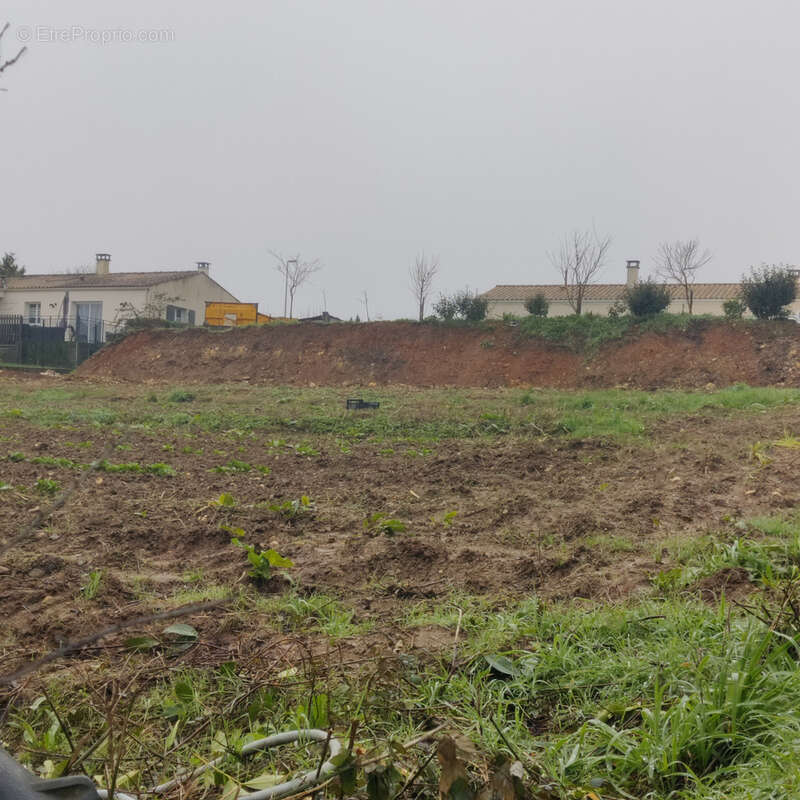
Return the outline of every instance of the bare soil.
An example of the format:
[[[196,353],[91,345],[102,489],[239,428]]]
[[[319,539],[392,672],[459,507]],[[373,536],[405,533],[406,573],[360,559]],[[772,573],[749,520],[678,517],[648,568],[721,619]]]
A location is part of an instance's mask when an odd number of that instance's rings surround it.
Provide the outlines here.
[[[628,386],[642,388],[725,386],[741,381],[754,385],[800,385],[800,326],[790,322],[740,325],[700,320],[689,331],[632,335],[605,345],[590,355],[577,353],[569,348],[521,335],[519,329],[500,323],[477,328],[396,322],[285,325],[228,330],[144,331],[103,349],[78,369],[79,376],[141,382],[215,383],[241,380],[259,384],[332,385],[402,384],[416,386],[502,386],[525,385],[564,388]]]
[[[3,617],[0,674],[65,641],[142,613],[142,608],[178,604],[178,592],[211,585],[250,584],[242,551],[231,545],[231,533],[220,526],[244,529],[247,541],[277,550],[295,561],[291,576],[298,592],[328,592],[356,610],[356,620],[372,619],[388,639],[404,609],[422,600],[447,599],[456,591],[499,598],[535,593],[545,599],[617,601],[650,589],[652,575],[674,563],[674,542],[710,531],[733,536],[735,519],[793,508],[799,503],[797,451],[776,448],[766,466],[750,460],[752,443],[777,439],[800,426],[800,411],[790,407],[771,414],[725,417],[685,417],[662,426],[646,444],[626,445],[595,441],[508,439],[440,442],[428,456],[413,456],[399,447],[388,456],[374,443],[357,444],[346,454],[324,437],[315,442],[321,455],[309,457],[271,447],[255,438],[236,442],[221,434],[195,438],[127,429],[112,441],[129,449],[114,461],[169,462],[179,473],[174,477],[124,473],[104,474],[9,461],[2,463],[2,481],[15,487],[30,487],[46,476],[75,491],[46,525],[30,530],[23,543],[0,555],[0,611]],[[47,431],[19,419],[3,422],[4,449],[88,461],[108,453],[101,434],[89,426]],[[29,527],[46,499],[31,489],[12,489],[0,495],[0,548]],[[196,621],[222,661],[243,647],[243,633],[228,619],[206,613]],[[298,498],[305,493],[315,501],[315,511],[290,519],[266,507],[269,502]],[[221,474],[212,470],[232,458],[269,467],[271,471]],[[407,530],[389,535],[364,522],[376,512],[404,522]],[[90,601],[80,594],[91,570],[103,570],[100,593]],[[731,573],[700,588],[710,597],[729,584],[741,587],[742,575]],[[224,509],[211,504],[224,491],[236,497],[236,508]],[[283,578],[259,588],[266,593],[286,590]],[[186,577],[193,571],[203,571],[197,585]],[[265,633],[254,629],[248,634],[263,643]],[[421,640],[438,636],[434,627]],[[182,452],[187,445],[203,454]]]

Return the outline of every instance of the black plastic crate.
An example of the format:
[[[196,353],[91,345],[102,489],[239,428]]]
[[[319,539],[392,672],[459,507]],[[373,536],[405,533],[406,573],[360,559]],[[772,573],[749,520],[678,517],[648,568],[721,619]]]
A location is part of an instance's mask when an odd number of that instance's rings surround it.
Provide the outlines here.
[[[376,409],[380,407],[380,402],[366,401],[360,398],[356,399],[347,399],[346,404],[346,408],[349,410]]]

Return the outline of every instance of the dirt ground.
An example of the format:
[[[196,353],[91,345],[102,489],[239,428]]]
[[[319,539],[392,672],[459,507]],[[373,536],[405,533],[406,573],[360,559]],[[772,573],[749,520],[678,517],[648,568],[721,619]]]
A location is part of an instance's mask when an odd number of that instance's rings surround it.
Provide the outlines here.
[[[793,322],[738,325],[703,320],[686,332],[634,335],[607,344],[589,358],[562,346],[522,336],[518,329],[499,323],[483,328],[391,322],[356,324],[269,326],[234,330],[148,331],[131,336],[116,345],[105,348],[79,368],[79,376],[132,381],[213,382],[245,381],[256,384],[333,385],[402,384],[412,386],[504,386],[525,385],[561,388],[632,386],[642,388],[725,386],[741,381],[752,385],[800,385],[800,327]]]
[[[646,441],[634,444],[549,438],[440,441],[422,456],[411,445],[355,444],[345,453],[328,437],[314,441],[319,454],[305,455],[257,437],[233,441],[223,433],[190,438],[177,431],[158,433],[129,427],[113,438],[113,461],[169,462],[176,476],[93,472],[30,463],[37,454],[86,462],[109,457],[108,436],[89,425],[47,430],[17,418],[2,422],[3,451],[20,452],[29,460],[3,462],[0,477],[10,487],[30,487],[44,477],[75,490],[47,524],[29,529],[46,498],[28,490],[6,489],[0,497],[0,611],[4,618],[0,657],[0,674],[65,641],[142,613],[142,607],[164,607],[189,588],[187,573],[202,574],[199,586],[248,584],[242,551],[232,546],[230,529],[242,528],[248,541],[273,548],[292,559],[291,579],[299,593],[325,592],[344,599],[360,619],[372,619],[387,636],[405,609],[424,599],[446,599],[459,592],[502,598],[534,593],[545,599],[618,601],[650,588],[652,576],[674,563],[677,543],[711,531],[733,536],[735,521],[743,517],[775,513],[798,505],[798,450],[776,448],[764,464],[751,457],[754,442],[772,441],[800,427],[800,411],[790,406],[772,414],[682,417],[660,425]],[[201,622],[223,659],[247,643],[229,622],[204,614]],[[303,496],[313,499],[314,509],[291,520],[266,505]],[[89,572],[103,570],[103,590],[89,602],[80,595]],[[406,530],[389,534],[367,521],[376,512],[401,521]],[[213,469],[234,459],[271,470],[221,473]],[[235,508],[221,508],[211,503],[224,492],[235,497]],[[268,594],[287,587],[278,577],[260,590]],[[23,543],[2,553],[3,545],[27,530]]]

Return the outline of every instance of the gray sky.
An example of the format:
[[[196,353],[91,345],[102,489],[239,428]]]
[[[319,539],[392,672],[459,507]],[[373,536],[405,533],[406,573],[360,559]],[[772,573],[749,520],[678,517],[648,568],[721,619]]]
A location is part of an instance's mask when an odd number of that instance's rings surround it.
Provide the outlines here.
[[[243,301],[259,301],[262,312],[282,311],[282,283],[267,252],[272,249],[321,259],[324,269],[298,293],[297,312],[319,311],[325,290],[329,312],[346,318],[363,312],[358,297],[367,289],[372,317],[414,316],[406,271],[418,250],[439,253],[442,269],[437,289],[558,281],[545,256],[570,228],[594,226],[615,240],[601,281],[622,282],[625,258],[641,258],[646,274],[660,239],[697,235],[716,254],[700,280],[735,280],[753,263],[797,260],[800,4],[793,0],[565,0],[498,2],[467,0],[186,1],[10,0],[0,12],[12,24],[3,55],[9,57],[19,35],[30,34],[29,51],[0,81],[0,203],[0,251],[14,250],[30,272],[57,271],[92,262],[98,250],[112,253],[112,270],[146,270],[212,261],[212,275]],[[93,43],[89,37],[167,29],[170,41]]]

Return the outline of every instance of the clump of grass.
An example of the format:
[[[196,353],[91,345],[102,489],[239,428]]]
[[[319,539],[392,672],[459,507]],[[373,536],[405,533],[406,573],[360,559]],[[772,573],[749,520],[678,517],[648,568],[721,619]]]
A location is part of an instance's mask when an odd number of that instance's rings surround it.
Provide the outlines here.
[[[192,392],[187,390],[175,390],[168,395],[167,400],[173,403],[188,403],[193,401],[196,399],[196,395]]]
[[[217,466],[213,468],[214,472],[226,474],[229,473],[246,473],[251,471],[253,467],[250,463],[234,459],[230,459],[226,464]]]
[[[85,583],[81,588],[81,593],[85,599],[90,600],[94,599],[97,595],[100,589],[103,574],[103,570],[93,570],[88,575]]]
[[[177,474],[175,469],[169,465],[158,461],[157,463],[151,464],[145,467],[145,473],[166,477],[171,477]]]
[[[83,465],[70,459],[62,457],[42,456],[37,456],[30,459],[30,463],[48,466],[68,468],[71,469],[80,469]]]
[[[356,622],[356,614],[354,610],[345,606],[340,600],[324,594],[316,593],[306,596],[301,596],[293,592],[278,598],[261,601],[260,605],[264,610],[277,614],[285,629],[291,631],[300,631],[312,629],[318,629],[334,640],[356,635],[367,632],[372,626],[368,621]]]
[[[175,469],[170,465],[160,462],[148,465],[143,465],[136,462],[114,464],[104,459],[97,463],[96,469],[101,472],[116,473],[152,474],[164,477],[171,477],[177,474]]]
[[[98,471],[110,473],[140,473],[144,471],[141,465],[135,462],[114,464],[105,459],[101,459],[94,468]]]

